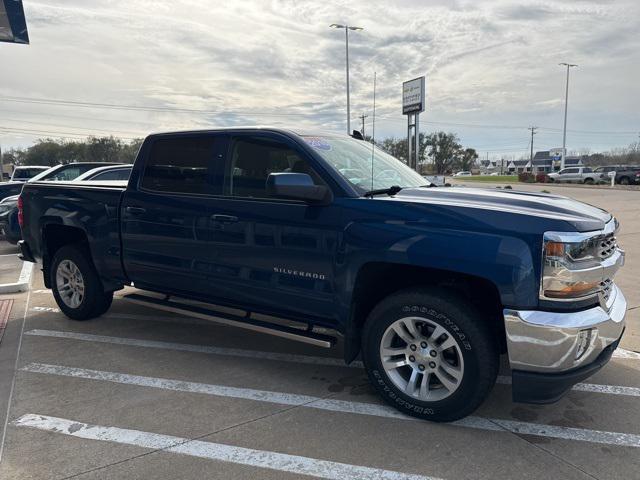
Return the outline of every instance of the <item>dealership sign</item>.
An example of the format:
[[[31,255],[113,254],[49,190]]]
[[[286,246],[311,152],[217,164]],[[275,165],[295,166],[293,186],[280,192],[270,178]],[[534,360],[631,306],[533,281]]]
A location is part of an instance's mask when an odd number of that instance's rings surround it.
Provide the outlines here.
[[[423,76],[403,83],[402,94],[402,114],[418,113],[423,112],[425,108],[425,77]]]
[[[552,160],[557,161],[561,160],[563,155],[563,149],[561,148],[553,148],[549,150],[549,155]]]

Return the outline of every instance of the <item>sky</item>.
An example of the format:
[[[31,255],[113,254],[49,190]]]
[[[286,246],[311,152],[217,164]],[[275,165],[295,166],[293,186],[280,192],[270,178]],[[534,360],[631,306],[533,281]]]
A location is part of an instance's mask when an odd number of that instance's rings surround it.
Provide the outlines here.
[[[420,116],[421,132],[442,130],[457,133],[464,145],[475,148],[482,158],[521,157],[530,151],[530,126],[538,126],[533,149],[542,150],[561,146],[566,72],[559,62],[579,64],[570,71],[567,149],[577,152],[597,152],[628,145],[640,138],[640,1],[634,0],[516,2],[512,1],[394,0],[343,1],[329,0],[170,0],[24,1],[31,45],[0,44],[0,144],[4,148],[25,147],[42,137],[82,138],[91,135],[113,135],[127,139],[144,136],[151,132],[237,125],[271,125],[346,132],[345,31],[328,28],[332,22],[364,27],[350,34],[351,112],[352,128],[361,128],[360,115],[365,114],[365,134],[372,134],[374,71],[377,79],[375,138],[406,137],[406,117],[401,114],[402,82],[425,74],[427,87],[426,110]]]

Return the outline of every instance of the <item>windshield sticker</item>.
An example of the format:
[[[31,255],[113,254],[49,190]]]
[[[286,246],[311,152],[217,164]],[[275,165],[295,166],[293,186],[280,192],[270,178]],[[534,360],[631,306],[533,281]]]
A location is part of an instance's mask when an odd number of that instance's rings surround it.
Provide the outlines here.
[[[323,150],[327,150],[327,151],[332,149],[331,145],[323,138],[319,137],[304,137],[304,140],[311,146],[318,149]]]

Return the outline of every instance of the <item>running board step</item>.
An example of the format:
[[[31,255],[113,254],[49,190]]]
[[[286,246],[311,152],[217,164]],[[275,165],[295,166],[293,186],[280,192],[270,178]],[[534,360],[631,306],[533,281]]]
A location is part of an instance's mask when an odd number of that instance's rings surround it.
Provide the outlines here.
[[[228,314],[206,308],[202,306],[183,303],[165,298],[158,298],[134,293],[124,295],[120,298],[133,303],[165,311],[181,314],[222,324],[277,336],[326,348],[330,348],[337,342],[335,337],[314,332],[310,329],[305,330],[255,319],[250,317],[250,311],[243,317]]]

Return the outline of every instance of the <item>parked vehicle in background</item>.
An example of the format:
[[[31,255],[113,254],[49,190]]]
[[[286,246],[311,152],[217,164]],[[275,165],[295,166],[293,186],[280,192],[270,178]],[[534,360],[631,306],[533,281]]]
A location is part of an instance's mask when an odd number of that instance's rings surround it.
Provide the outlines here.
[[[69,181],[76,180],[76,176],[80,176],[88,174],[99,175],[111,168],[122,169],[115,174],[120,177],[126,176],[127,180],[131,169],[131,165],[117,164],[108,164],[93,162],[85,162],[83,163],[72,163],[48,168],[44,171],[28,180],[26,183],[33,181]],[[14,244],[18,242],[22,237],[18,219],[18,201],[19,195],[13,195],[0,200],[0,229],[4,234],[7,241]],[[26,182],[20,182],[20,189]],[[97,169],[96,165],[101,165]]]
[[[61,311],[71,319],[85,320],[102,315],[110,308],[113,292],[133,283],[139,291],[123,296],[129,301],[328,347],[336,342],[333,330],[344,336],[344,359],[349,364],[360,354],[372,385],[387,402],[406,414],[434,421],[451,421],[469,414],[483,402],[497,378],[500,353],[509,353],[514,401],[551,403],[607,363],[620,340],[625,325],[626,299],[613,280],[625,255],[616,242],[617,220],[604,210],[563,197],[538,193],[469,188],[428,188],[424,178],[398,160],[363,141],[337,134],[313,134],[263,127],[160,134],[147,137],[138,153],[129,182],[26,182],[18,203],[24,238],[20,243],[23,259],[41,263],[46,288],[50,288]],[[307,328],[292,328],[290,321],[306,324]]]
[[[132,165],[112,165],[95,168],[77,177],[74,181],[78,182],[83,181],[117,181],[128,180],[132,169]]]
[[[461,171],[454,174],[454,177],[459,177],[470,176],[473,174],[469,171]]]
[[[98,167],[112,165],[124,165],[119,163],[89,162],[77,162],[58,165],[50,168],[39,173],[27,181],[68,181],[73,180],[83,173]],[[0,200],[10,196],[19,195],[25,182],[19,182],[13,181],[0,184]]]
[[[101,167],[115,165],[125,165],[120,163],[88,162],[78,162],[76,163],[69,163],[56,166],[32,178],[30,181],[49,181],[53,182],[62,181],[70,181],[74,180],[79,176],[91,170]]]
[[[0,200],[0,232],[5,236],[5,240],[15,245],[21,238],[21,232],[18,220],[18,214],[17,204],[19,195],[8,197]]]
[[[615,183],[623,185],[636,185],[640,184],[640,166],[636,165],[634,166],[624,166],[617,170],[616,169]]]
[[[40,173],[51,168],[46,166],[19,166],[15,167],[11,176],[10,181],[24,182],[30,179]]]
[[[549,173],[548,176],[552,182],[563,183],[576,183],[593,184],[601,182],[601,174],[593,172],[593,170],[589,167],[569,167],[557,172]]]

